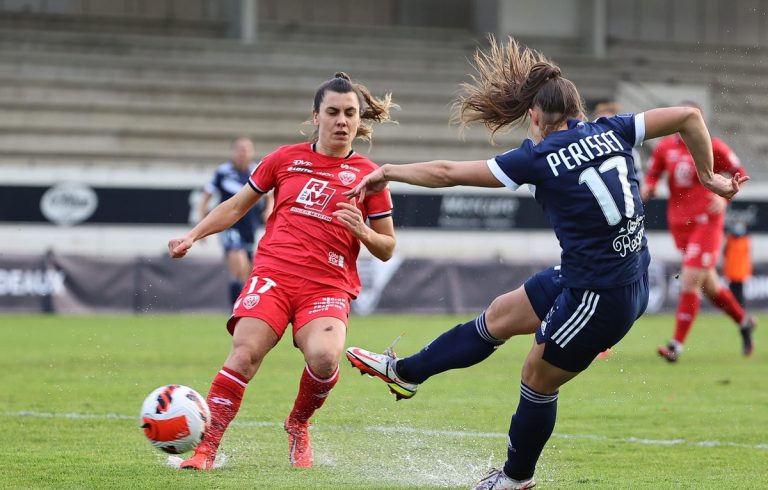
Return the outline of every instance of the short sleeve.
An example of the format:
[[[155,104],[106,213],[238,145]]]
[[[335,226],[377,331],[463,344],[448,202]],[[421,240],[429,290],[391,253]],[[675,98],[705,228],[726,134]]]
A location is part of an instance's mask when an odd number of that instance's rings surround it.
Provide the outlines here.
[[[597,122],[614,130],[617,135],[634,147],[640,147],[644,141],[646,132],[645,125],[644,113],[638,113],[636,114],[622,114],[610,117],[598,118]]]
[[[266,156],[257,164],[250,177],[248,183],[256,192],[263,193],[267,193],[274,187],[276,179],[276,173],[279,161],[279,151],[276,151]]]
[[[381,191],[373,194],[367,195],[364,204],[366,213],[369,219],[374,220],[388,217],[392,215],[393,205],[389,187],[388,187]]]
[[[511,190],[516,190],[523,184],[535,184],[535,178],[532,174],[532,165],[530,165],[531,158],[527,156],[527,151],[532,143],[530,140],[526,140],[521,147],[514,149],[490,159],[486,162],[489,169],[499,182]]]

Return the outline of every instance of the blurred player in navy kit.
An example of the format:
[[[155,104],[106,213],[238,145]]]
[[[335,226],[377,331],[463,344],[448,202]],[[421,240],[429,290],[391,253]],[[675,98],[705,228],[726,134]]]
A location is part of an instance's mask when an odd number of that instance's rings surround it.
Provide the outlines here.
[[[529,135],[520,147],[492,158],[461,162],[442,160],[404,165],[385,165],[365,177],[348,195],[366,196],[384,189],[389,180],[433,188],[463,185],[516,189],[526,183],[548,215],[561,246],[561,266],[549,268],[529,278],[522,287],[497,297],[479,317],[445,332],[417,354],[401,360],[390,350],[383,355],[355,347],[347,349],[347,358],[364,373],[381,378],[401,398],[413,397],[419,384],[439,372],[473,365],[488,357],[512,335],[535,333],[535,340],[522,369],[519,403],[510,423],[507,458],[503,469],[494,469],[474,487],[481,490],[531,489],[537,461],[555,426],[559,388],[585,370],[599,353],[621,340],[647,306],[649,253],[644,235],[644,212],[631,150],[648,139],[679,132],[694,156],[699,179],[710,191],[731,198],[748,178],[737,175],[730,179],[713,172],[713,156],[709,134],[699,111],[688,107],[672,107],[597,119],[593,122],[583,122],[583,102],[574,84],[563,77],[559,68],[537,52],[520,46],[512,39],[502,47],[492,38],[489,52],[477,51],[474,60],[477,72],[456,103],[462,124],[482,123],[493,132],[530,119]]]
[[[250,275],[257,233],[264,224],[272,208],[273,196],[269,194],[262,199],[244,216],[230,228],[219,235],[225,255],[225,259],[229,275],[229,291],[230,303],[234,303],[241,291],[243,285]],[[211,198],[216,194],[222,203],[238,192],[247,182],[257,163],[253,161],[255,154],[253,143],[246,137],[238,137],[231,143],[232,159],[218,166],[210,182],[205,185],[202,197],[199,203],[199,213],[201,221],[209,213]]]

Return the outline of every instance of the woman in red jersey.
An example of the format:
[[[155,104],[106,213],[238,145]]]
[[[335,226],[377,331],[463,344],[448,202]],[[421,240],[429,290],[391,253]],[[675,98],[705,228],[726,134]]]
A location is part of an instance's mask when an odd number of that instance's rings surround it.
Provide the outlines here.
[[[742,339],[742,354],[750,356],[753,350],[752,333],[755,327],[755,319],[746,314],[732,292],[722,284],[715,269],[720,252],[724,233],[724,222],[727,200],[707,190],[698,180],[693,159],[681,137],[676,134],[662,139],[653,152],[641,194],[644,201],[654,196],[658,180],[666,172],[670,192],[667,212],[669,228],[677,247],[683,255],[680,279],[680,292],[673,339],[665,346],[658,347],[657,353],[669,362],[676,362],[682,351],[685,340],[699,311],[702,291],[712,303],[731,317],[738,326]],[[714,172],[747,175],[737,156],[722,140],[712,137]],[[698,105],[692,102],[685,102],[680,104],[701,109]]]
[[[371,122],[387,122],[392,104],[390,94],[378,100],[361,84],[353,83],[345,73],[339,73],[316,89],[311,120],[317,129],[313,141],[281,147],[262,159],[243,188],[230,199],[220,204],[186,235],[168,241],[171,257],[184,257],[195,241],[228,228],[242,216],[267,192],[274,189],[274,209],[267,222],[265,234],[259,243],[252,272],[237,300],[227,327],[233,338],[232,349],[222,368],[213,380],[207,400],[211,410],[211,428],[193,456],[181,464],[182,468],[211,469],[223,433],[238,411],[245,388],[257,371],[264,357],[279,342],[290,322],[294,343],[303,353],[306,362],[293,408],[283,425],[288,434],[290,461],[294,467],[312,467],[313,456],[309,435],[309,419],[324,402],[339,377],[339,361],[344,350],[350,302],[361,291],[356,262],[361,242],[376,258],[386,261],[392,256],[395,244],[391,197],[387,191],[362,203],[344,197],[343,193],[352,188],[378,166],[352,150],[354,138],[371,139]]]

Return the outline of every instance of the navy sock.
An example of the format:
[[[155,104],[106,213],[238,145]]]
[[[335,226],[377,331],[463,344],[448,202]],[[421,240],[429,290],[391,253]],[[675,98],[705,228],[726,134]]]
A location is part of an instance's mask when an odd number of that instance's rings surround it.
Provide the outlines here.
[[[521,397],[516,413],[512,416],[509,432],[508,458],[504,467],[505,474],[511,478],[518,480],[524,480],[532,477],[539,457],[555,426],[557,409],[557,393],[549,395],[538,393],[521,382]]]
[[[478,317],[464,324],[459,325],[441,335],[426,346],[418,353],[398,361],[395,367],[398,376],[403,379],[415,383],[421,383],[433,375],[452,369],[468,367],[478,363],[490,356],[504,341],[496,339],[489,334],[485,322],[485,312]]]
[[[241,282],[237,280],[230,280],[229,283],[230,303],[233,304],[238,298],[243,286]]]

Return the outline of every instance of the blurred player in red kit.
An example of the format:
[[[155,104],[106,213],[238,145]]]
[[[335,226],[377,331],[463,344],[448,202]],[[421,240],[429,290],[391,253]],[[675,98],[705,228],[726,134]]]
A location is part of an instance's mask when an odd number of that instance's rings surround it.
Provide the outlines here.
[[[667,211],[668,225],[676,246],[684,256],[680,276],[680,293],[676,316],[674,336],[667,345],[658,347],[657,353],[669,362],[676,362],[682,352],[684,343],[699,311],[702,292],[718,308],[732,318],[739,328],[742,339],[742,353],[746,356],[751,355],[753,348],[752,335],[756,325],[754,318],[746,314],[734,295],[720,280],[715,269],[722,245],[727,200],[708,191],[698,180],[693,159],[680,135],[672,135],[661,140],[653,151],[641,195],[644,202],[655,195],[657,183],[662,175],[666,172],[669,189],[669,198]],[[722,140],[712,137],[714,172],[747,175],[737,156]],[[701,110],[697,103],[687,101],[681,104]]]
[[[274,209],[267,222],[265,234],[259,242],[253,269],[236,302],[227,327],[233,338],[232,349],[222,368],[213,380],[207,399],[211,412],[211,428],[191,458],[181,463],[181,468],[211,469],[224,431],[238,412],[246,386],[256,373],[265,356],[283,336],[288,324],[292,324],[293,341],[303,354],[306,365],[301,377],[297,399],[283,426],[288,434],[290,463],[294,466],[307,468],[313,466],[313,454],[309,436],[309,419],[323,404],[339,377],[339,361],[344,350],[351,300],[357,296],[361,287],[356,265],[361,242],[377,259],[388,260],[393,254],[395,243],[391,196],[387,191],[361,204],[342,195],[378,166],[352,149],[354,138],[371,139],[371,122],[387,122],[392,104],[390,95],[378,100],[363,85],[352,82],[345,73],[337,73],[335,77],[321,84],[315,93],[312,118],[316,131],[313,141],[281,147],[261,160],[245,185],[231,198],[221,203],[187,234],[168,242],[171,257],[183,257],[196,240],[228,228],[257,203],[269,191],[274,190]]]

